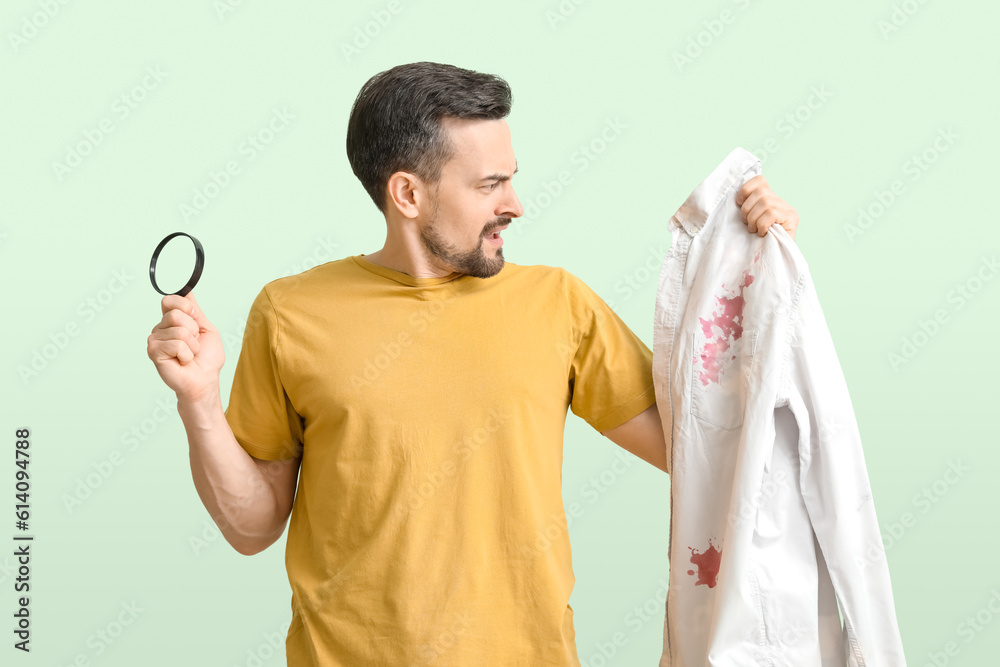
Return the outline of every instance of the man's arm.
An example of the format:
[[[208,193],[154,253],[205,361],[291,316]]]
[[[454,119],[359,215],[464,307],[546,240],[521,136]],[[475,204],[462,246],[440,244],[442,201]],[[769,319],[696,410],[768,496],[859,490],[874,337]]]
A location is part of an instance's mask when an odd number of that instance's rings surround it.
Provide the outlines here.
[[[179,399],[177,408],[188,435],[191,470],[196,491],[225,538],[234,549],[244,555],[253,555],[262,551],[278,540],[284,531],[292,508],[298,477],[300,457],[282,461],[261,460],[249,455],[237,442],[228,423],[216,394],[208,405]]]
[[[224,362],[224,352],[220,335],[199,307],[192,291],[186,297],[167,295],[161,301],[162,319],[153,329],[147,340],[147,353],[163,380],[177,395],[177,410],[188,436],[190,462],[194,484],[201,500],[227,541],[241,554],[252,555],[273,544],[282,534],[290,513],[296,488],[299,458],[283,461],[264,461],[250,456],[236,440],[221,405],[219,389],[219,374]]]
[[[663,471],[669,474],[667,452],[660,416],[655,403],[641,413],[619,426],[601,433],[626,450]]]

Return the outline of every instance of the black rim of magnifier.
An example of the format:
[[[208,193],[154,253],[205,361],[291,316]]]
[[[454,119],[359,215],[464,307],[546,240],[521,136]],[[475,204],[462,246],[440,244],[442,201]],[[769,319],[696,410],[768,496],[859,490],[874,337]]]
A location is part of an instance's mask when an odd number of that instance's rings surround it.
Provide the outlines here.
[[[159,293],[164,296],[174,294],[183,297],[193,289],[201,277],[204,265],[204,252],[202,244],[195,237],[183,232],[175,232],[163,239],[156,248],[151,259],[149,270],[150,279],[153,287]],[[194,270],[189,280],[178,292],[172,293],[163,292],[158,286],[155,279],[155,271],[158,258],[161,252],[168,242],[178,236],[185,236],[191,239],[194,245],[196,253],[196,258]]]

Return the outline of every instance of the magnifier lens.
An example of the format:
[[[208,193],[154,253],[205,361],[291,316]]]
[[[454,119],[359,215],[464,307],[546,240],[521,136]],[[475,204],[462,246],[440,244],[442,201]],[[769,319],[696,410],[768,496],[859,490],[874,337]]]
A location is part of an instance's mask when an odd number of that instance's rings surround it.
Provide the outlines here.
[[[204,251],[198,239],[183,232],[175,232],[161,241],[154,252],[150,262],[150,280],[154,288],[163,295],[173,294],[184,296],[194,288],[201,276],[204,264]]]
[[[172,294],[179,292],[185,285],[191,276],[196,260],[196,254],[194,246],[190,239],[186,237],[177,237],[168,242],[159,255],[156,264],[156,283],[162,291]]]

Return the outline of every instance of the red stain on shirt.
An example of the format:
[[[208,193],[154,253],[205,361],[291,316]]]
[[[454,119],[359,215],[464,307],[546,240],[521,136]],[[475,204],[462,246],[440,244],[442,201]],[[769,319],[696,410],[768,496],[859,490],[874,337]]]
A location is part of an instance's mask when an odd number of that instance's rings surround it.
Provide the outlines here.
[[[698,567],[698,579],[694,585],[700,585],[704,584],[713,589],[716,585],[721,563],[721,550],[717,549],[709,539],[709,548],[701,552],[696,551],[693,547],[688,547],[692,552],[690,562]],[[688,570],[688,575],[694,575],[694,570]]]
[[[716,296],[717,308],[710,319],[699,318],[706,343],[699,356],[701,363],[699,378],[704,386],[713,381],[718,384],[724,356],[733,342],[741,338],[743,332],[742,319],[745,302],[743,290],[754,282],[754,276],[750,274],[750,268],[743,271],[738,295],[733,296]],[[731,359],[735,359],[735,355],[731,355]]]

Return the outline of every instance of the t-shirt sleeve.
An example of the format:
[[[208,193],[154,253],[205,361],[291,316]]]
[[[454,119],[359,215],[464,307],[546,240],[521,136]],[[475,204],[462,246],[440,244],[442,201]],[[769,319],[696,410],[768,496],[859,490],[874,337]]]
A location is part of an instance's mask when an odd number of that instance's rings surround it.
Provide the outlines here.
[[[302,419],[295,411],[282,383],[278,353],[280,338],[278,316],[265,286],[256,297],[249,312],[228,405],[225,415],[238,443],[253,457],[266,460],[288,460],[300,455],[302,443]]]
[[[629,328],[605,302],[580,279],[567,272],[570,305],[572,310],[574,354],[570,369],[571,411],[600,432],[619,426],[655,404],[655,395],[652,373],[652,352]]]

